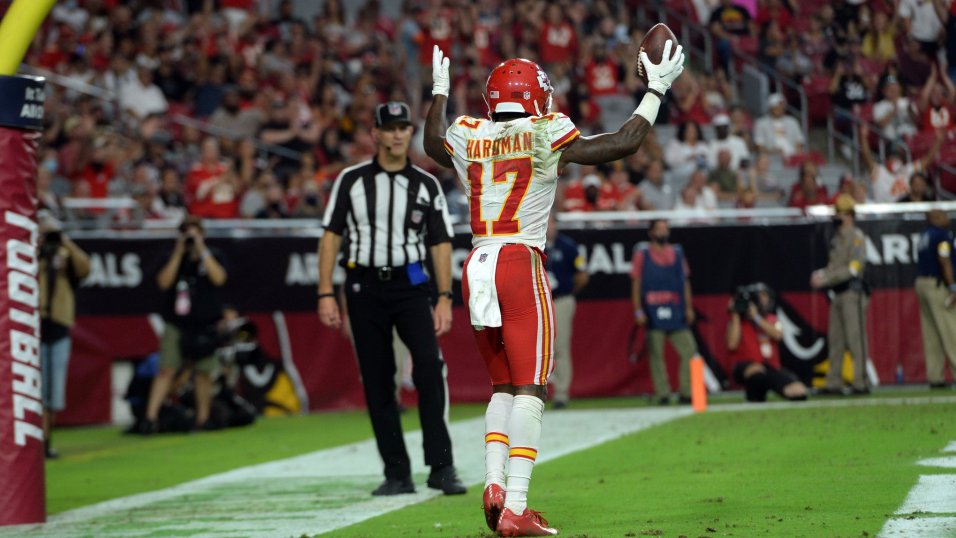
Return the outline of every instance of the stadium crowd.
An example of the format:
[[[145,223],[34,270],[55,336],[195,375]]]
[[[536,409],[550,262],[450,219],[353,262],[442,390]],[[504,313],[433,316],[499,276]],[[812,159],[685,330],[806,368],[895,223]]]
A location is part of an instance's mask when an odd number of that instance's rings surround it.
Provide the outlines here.
[[[516,56],[537,59],[551,76],[556,110],[567,113],[585,134],[612,129],[629,115],[645,90],[632,63],[644,27],[636,20],[637,1],[405,1],[396,17],[376,0],[348,10],[341,0],[326,0],[310,14],[291,0],[70,0],[58,4],[36,38],[25,62],[62,77],[49,86],[38,187],[43,206],[61,214],[63,198],[131,197],[147,218],[180,218],[185,212],[205,218],[278,218],[319,216],[338,171],[373,155],[372,107],[386,100],[407,100],[420,120],[427,105],[432,44],[438,44],[454,58],[451,114],[484,115],[484,75],[499,60]],[[708,26],[717,42],[718,68],[712,73],[688,70],[674,85],[673,95],[658,124],[671,124],[669,140],[650,135],[638,153],[605,167],[576,167],[565,173],[562,208],[571,211],[685,208],[703,214],[716,207],[793,206],[831,202],[841,192],[860,200],[891,201],[906,195],[917,164],[956,157],[942,140],[953,135],[956,65],[955,39],[956,1],[875,0],[795,3],[788,0],[670,0],[667,5]],[[811,89],[820,87],[831,102],[872,119],[879,130],[868,136],[907,141],[915,157],[909,167],[874,162],[869,180],[847,176],[822,182],[817,168],[822,158],[809,150],[806,132],[786,110],[788,95],[770,94],[766,116],[751,117],[721,66],[734,69],[732,49],[752,54],[763,64]],[[413,161],[441,176],[454,212],[462,213],[465,203],[453,178],[420,153],[413,153]],[[823,183],[840,186],[829,193]]]

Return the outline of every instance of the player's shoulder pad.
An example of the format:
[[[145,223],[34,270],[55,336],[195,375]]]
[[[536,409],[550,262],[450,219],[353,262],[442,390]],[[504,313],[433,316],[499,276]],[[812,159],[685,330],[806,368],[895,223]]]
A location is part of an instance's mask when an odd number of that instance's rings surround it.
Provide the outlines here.
[[[457,117],[451,127],[460,127],[468,129],[477,129],[486,120],[465,115]]]
[[[563,150],[580,136],[580,132],[569,117],[562,113],[553,113],[546,116],[542,116],[541,119],[547,118],[547,129],[549,132],[552,140],[551,147],[552,151]]]

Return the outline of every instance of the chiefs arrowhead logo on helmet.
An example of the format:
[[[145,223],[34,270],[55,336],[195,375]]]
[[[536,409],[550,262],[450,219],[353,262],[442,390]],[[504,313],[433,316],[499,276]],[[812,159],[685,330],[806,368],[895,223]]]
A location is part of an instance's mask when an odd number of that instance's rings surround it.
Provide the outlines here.
[[[489,115],[502,112],[525,113],[535,116],[545,115],[550,112],[552,88],[547,74],[534,62],[518,58],[505,61],[493,69],[487,81],[485,99],[489,109]]]

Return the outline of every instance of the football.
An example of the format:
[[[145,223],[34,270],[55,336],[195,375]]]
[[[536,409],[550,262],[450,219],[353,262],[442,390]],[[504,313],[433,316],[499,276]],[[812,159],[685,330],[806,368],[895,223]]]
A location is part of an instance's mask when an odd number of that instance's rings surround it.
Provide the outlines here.
[[[671,58],[678,45],[677,38],[668,26],[663,23],[658,23],[649,30],[645,35],[640,45],[639,53],[642,51],[647,53],[650,62],[656,64],[660,63],[663,57],[663,53],[664,45],[667,40],[672,40]],[[648,82],[647,75],[638,55],[638,61],[637,74],[646,85]]]

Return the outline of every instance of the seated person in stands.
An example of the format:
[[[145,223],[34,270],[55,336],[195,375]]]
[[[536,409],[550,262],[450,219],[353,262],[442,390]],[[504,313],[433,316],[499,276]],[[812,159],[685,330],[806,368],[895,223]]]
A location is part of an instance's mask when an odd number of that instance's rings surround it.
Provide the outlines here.
[[[579,180],[572,181],[568,186],[565,193],[564,206],[564,211],[608,211],[616,209],[621,201],[621,194],[616,185],[603,174],[596,170],[587,169],[587,173]]]
[[[768,114],[758,119],[755,125],[754,141],[760,151],[776,154],[781,154],[785,159],[795,155],[805,153],[805,136],[799,122],[791,116],[786,114],[786,101],[783,95],[775,92],[768,97]]]
[[[909,187],[909,192],[897,200],[899,203],[920,202],[925,202],[936,201],[938,198],[927,177],[924,172],[915,172],[910,176]]]
[[[707,182],[715,192],[719,201],[731,203],[737,199],[738,192],[742,187],[738,174],[732,167],[732,155],[729,149],[723,148],[718,151],[717,162],[717,166],[710,171],[707,178]]]
[[[752,166],[747,159],[741,165],[742,176],[745,178],[742,182],[751,187],[757,192],[757,199],[777,203],[782,201],[786,194],[777,177],[771,173],[769,156],[765,154],[759,154]]]
[[[739,287],[728,307],[730,315],[726,335],[726,340],[730,356],[734,363],[733,374],[735,381],[745,389],[746,400],[750,402],[765,402],[768,391],[772,390],[784,399],[795,401],[807,399],[807,387],[791,372],[780,366],[778,344],[783,335],[774,312],[772,290],[763,283],[757,283]]]
[[[700,133],[700,126],[695,122],[689,120],[681,123],[678,127],[677,135],[668,142],[664,151],[664,160],[669,169],[677,171],[682,174],[690,173],[695,168],[699,166],[707,166],[711,151],[710,146]]]
[[[868,196],[865,185],[861,182],[856,180],[851,173],[847,172],[841,176],[838,189],[831,198],[830,204],[835,204],[837,199],[842,195],[847,195],[854,199],[857,204],[871,203],[872,201]]]
[[[883,99],[875,103],[873,110],[873,122],[880,127],[882,136],[890,141],[896,141],[903,137],[912,135],[917,132],[917,128],[913,121],[913,113],[910,100],[906,95],[900,82],[894,75],[888,75],[882,82],[883,86],[882,91]]]
[[[811,205],[828,204],[828,196],[826,187],[818,183],[818,171],[816,165],[810,161],[806,161],[801,164],[798,176],[798,180],[792,187],[788,203],[788,207],[803,209]]]

